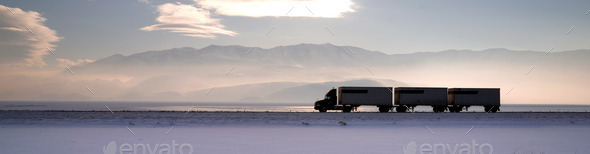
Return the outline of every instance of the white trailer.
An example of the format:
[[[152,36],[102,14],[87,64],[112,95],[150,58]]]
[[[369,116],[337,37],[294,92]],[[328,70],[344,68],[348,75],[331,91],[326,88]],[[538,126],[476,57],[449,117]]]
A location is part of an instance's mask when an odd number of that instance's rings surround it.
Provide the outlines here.
[[[339,87],[337,91],[334,89],[331,90],[326,94],[325,99],[317,101],[315,105],[314,109],[324,112],[328,110],[341,110],[344,112],[350,112],[354,108],[358,107],[362,105],[370,105],[379,107],[379,112],[388,112],[392,107],[393,94],[392,93],[392,87]]]
[[[338,97],[339,95],[338,104],[341,105],[352,105],[356,106],[365,105],[390,106],[392,106],[393,95],[392,94],[392,87],[338,87]]]
[[[419,105],[428,105],[433,107],[433,112],[444,112],[448,104],[447,93],[447,88],[443,87],[396,87],[394,91],[395,97],[394,105],[396,105],[396,112],[406,112],[408,108],[412,109]]]
[[[460,112],[464,107],[466,110],[471,106],[484,106],[485,112],[498,112],[500,105],[500,88],[448,88],[448,99],[449,111],[454,112]]]

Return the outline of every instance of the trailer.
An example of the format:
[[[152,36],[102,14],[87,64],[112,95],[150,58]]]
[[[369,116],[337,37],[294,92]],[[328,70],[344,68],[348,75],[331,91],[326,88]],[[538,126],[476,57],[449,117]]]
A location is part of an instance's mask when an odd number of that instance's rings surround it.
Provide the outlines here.
[[[448,103],[447,94],[447,88],[441,87],[396,87],[394,91],[395,95],[395,99],[394,104],[397,112],[405,112],[409,109],[413,110],[416,106],[421,105],[425,105],[432,106],[434,112],[444,112],[447,108]]]
[[[363,105],[377,106],[380,112],[387,112],[392,109],[393,105],[392,104],[393,97],[392,92],[393,87],[340,87],[337,89],[333,89],[327,92],[324,99],[316,101],[313,108],[321,112],[325,112],[328,110],[342,110],[342,112],[350,112],[360,106]]]
[[[459,112],[463,110],[464,107],[466,111],[471,106],[483,106],[486,112],[495,112],[499,111],[500,103],[500,88],[448,88],[448,107],[450,112]]]

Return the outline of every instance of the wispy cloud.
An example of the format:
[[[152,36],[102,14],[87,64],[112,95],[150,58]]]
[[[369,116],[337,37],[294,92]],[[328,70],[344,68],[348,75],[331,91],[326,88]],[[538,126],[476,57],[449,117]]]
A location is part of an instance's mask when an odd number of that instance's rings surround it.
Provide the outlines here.
[[[232,31],[226,30],[224,25],[220,24],[220,19],[212,18],[210,13],[207,9],[198,8],[192,5],[188,5],[179,3],[167,3],[158,6],[159,17],[155,20],[160,23],[141,28],[141,30],[148,31],[160,30],[164,30],[177,33],[181,33],[186,36],[194,37],[207,38],[216,38],[216,34],[219,34],[233,36],[238,34]]]
[[[55,60],[58,61],[59,65],[66,66],[76,66],[82,64],[90,63],[95,61],[96,60],[86,59],[82,59],[72,60],[59,58]]]
[[[39,67],[47,65],[43,60],[43,56],[50,53],[46,48],[52,49],[56,47],[56,45],[50,43],[58,42],[61,38],[57,36],[57,32],[44,25],[45,19],[40,13],[33,11],[25,11],[19,8],[13,8],[2,5],[0,5],[0,62],[0,66],[26,66],[28,67],[35,66]]]
[[[289,0],[194,0],[195,4],[191,5],[179,3],[166,3],[158,6],[159,17],[155,20],[160,23],[141,28],[141,30],[148,31],[163,30],[182,34],[186,36],[202,38],[215,38],[219,34],[223,35],[234,36],[238,34],[237,32],[226,30],[224,25],[221,24],[219,18],[213,18],[212,13],[219,15],[228,16],[259,17],[305,17],[328,18],[343,18],[343,13],[354,12],[354,3],[350,0],[297,0],[293,1]],[[149,1],[139,0],[141,3],[151,4]]]
[[[274,17],[309,17],[332,18],[339,18],[343,17],[343,13],[352,12],[356,11],[353,9],[354,3],[350,0],[277,0],[195,0],[196,3],[206,9],[215,10],[215,13],[223,15],[232,16],[263,17],[269,16]]]
[[[137,0],[140,2],[146,4],[151,4],[151,1],[149,0]]]

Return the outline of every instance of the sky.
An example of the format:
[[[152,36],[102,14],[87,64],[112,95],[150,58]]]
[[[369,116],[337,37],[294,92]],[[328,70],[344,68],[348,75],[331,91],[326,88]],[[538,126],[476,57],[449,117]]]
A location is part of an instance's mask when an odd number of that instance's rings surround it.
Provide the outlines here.
[[[129,55],[143,52],[185,47],[202,48],[212,45],[236,45],[267,48],[305,43],[318,44],[328,43],[340,46],[354,46],[373,51],[378,51],[388,54],[406,54],[420,52],[434,52],[457,49],[479,51],[494,48],[505,48],[514,51],[547,51],[558,52],[590,48],[590,1],[581,0],[563,1],[535,0],[511,1],[507,0],[489,1],[476,1],[368,0],[192,0],[175,1],[153,0],[69,0],[51,1],[29,0],[0,0],[0,83],[13,84],[19,87],[0,87],[0,97],[16,95],[29,99],[28,93],[43,87],[44,96],[39,98],[53,97],[53,89],[79,91],[84,94],[65,94],[60,98],[75,98],[79,95],[89,96],[87,84],[99,92],[115,93],[114,88],[146,90],[141,85],[157,80],[156,88],[183,81],[175,78],[159,76],[168,72],[161,70],[153,71],[158,75],[133,77],[104,74],[103,78],[85,78],[71,71],[73,79],[63,75],[66,70],[116,54]],[[189,74],[190,81],[202,87],[188,87],[181,83],[173,85],[192,90],[208,88],[212,84]],[[524,65],[521,72],[531,71],[535,66]],[[385,78],[396,80],[396,73]],[[587,80],[576,79],[582,84]],[[530,85],[542,86],[534,82]],[[236,74],[243,70],[235,69]],[[511,78],[509,84],[516,79]]]
[[[60,58],[75,61],[94,60],[116,54],[128,55],[133,53],[182,47],[202,48],[212,44],[221,45],[237,45],[269,48],[277,46],[310,43],[358,46],[367,49],[391,54],[421,52],[433,52],[454,49],[482,50],[492,48],[506,48],[514,50],[524,50],[545,51],[558,44],[554,51],[560,51],[590,48],[590,15],[585,14],[590,8],[590,1],[541,1],[537,0],[517,1],[399,1],[381,0],[364,1],[354,0],[328,0],[294,1],[271,0],[251,1],[229,0],[214,1],[206,0],[186,1],[130,0],[121,1],[111,0],[77,0],[43,1],[27,0],[23,1],[1,1],[3,18],[10,18],[5,7],[37,13],[36,17],[44,19],[36,23],[52,31],[48,34],[40,31],[36,34],[52,36],[54,40],[47,40],[53,50],[59,53]],[[566,39],[562,37],[572,26],[575,26]],[[48,54],[37,53],[37,61]],[[6,22],[2,27],[18,27]]]

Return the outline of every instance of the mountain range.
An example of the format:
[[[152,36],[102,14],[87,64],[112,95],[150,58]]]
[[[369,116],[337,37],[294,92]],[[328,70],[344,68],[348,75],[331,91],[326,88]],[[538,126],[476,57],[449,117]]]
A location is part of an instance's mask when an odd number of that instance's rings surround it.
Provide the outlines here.
[[[77,83],[85,84],[93,88],[94,95],[85,92],[66,82],[53,84],[65,84],[62,92],[47,92],[37,98],[45,98],[50,96],[55,99],[65,99],[74,96],[79,99],[154,101],[233,102],[313,102],[333,87],[344,86],[429,86],[452,87],[496,87],[502,89],[504,102],[513,103],[577,103],[590,101],[585,85],[589,85],[590,49],[557,52],[527,51],[520,51],[498,48],[479,51],[465,50],[449,50],[437,52],[422,52],[407,54],[391,54],[350,46],[340,46],[329,44],[299,44],[265,49],[256,47],[211,45],[200,49],[187,47],[156,51],[148,51],[125,56],[117,54],[88,63],[71,67],[76,74]],[[70,71],[64,70],[60,75],[69,75]]]

